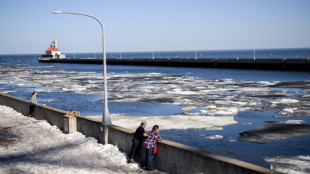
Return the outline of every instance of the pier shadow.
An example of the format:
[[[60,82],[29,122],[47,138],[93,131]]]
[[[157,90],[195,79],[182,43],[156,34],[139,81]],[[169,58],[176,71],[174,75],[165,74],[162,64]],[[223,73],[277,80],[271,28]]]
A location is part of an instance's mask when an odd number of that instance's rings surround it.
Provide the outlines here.
[[[82,154],[78,160],[75,155],[71,157],[69,153],[68,158],[64,158],[54,159],[52,158],[48,159],[49,154],[62,153],[66,153],[67,150],[74,148],[82,144],[88,142],[86,141],[83,142],[75,143],[71,143],[63,145],[57,145],[52,147],[29,151],[5,155],[0,155],[0,165],[11,165],[15,163],[24,163],[40,165],[40,164],[47,165],[58,166],[62,168],[68,168],[66,167],[85,169],[89,169],[89,171],[96,169],[102,169],[109,170],[113,173],[115,172],[126,173],[130,172],[130,168],[122,169],[119,167],[114,165],[110,165],[108,161],[104,166],[103,163],[98,164],[88,159],[85,160]],[[107,160],[104,158],[99,158],[102,160]]]

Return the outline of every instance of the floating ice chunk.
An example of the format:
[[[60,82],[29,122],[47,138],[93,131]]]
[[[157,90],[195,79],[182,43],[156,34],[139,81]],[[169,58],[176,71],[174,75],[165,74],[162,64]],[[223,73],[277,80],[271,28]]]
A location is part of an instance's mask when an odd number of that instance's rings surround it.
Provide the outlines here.
[[[195,106],[190,106],[182,108],[183,111],[188,111],[198,108]]]
[[[178,94],[187,95],[196,95],[200,94],[194,91],[183,91],[180,93]]]
[[[277,101],[270,101],[271,105],[271,107],[275,107],[281,102]]]
[[[284,107],[283,112],[292,113],[294,113],[295,110],[297,110],[297,108],[285,108]]]
[[[212,110],[216,110],[217,107],[214,105],[208,105],[210,106],[206,106],[205,109]]]
[[[231,103],[231,104],[236,105],[238,105],[243,106],[249,104],[246,102],[242,102],[234,101],[232,102]]]
[[[229,136],[229,141],[232,142],[236,142],[238,140],[236,138],[230,137]]]
[[[75,91],[82,91],[86,90],[86,87],[81,87],[83,86],[75,84],[71,86],[72,90]]]
[[[182,95],[199,95],[199,93],[194,91],[182,91],[182,89],[178,88],[174,89],[171,90],[173,91],[168,91],[167,93],[177,94]]]
[[[273,85],[277,83],[265,81],[258,81],[257,83],[265,85]]]
[[[269,157],[265,158],[265,161],[270,164],[271,168],[279,172],[291,174],[308,174],[310,170],[310,156],[304,156],[298,155],[300,156],[291,156],[285,157],[281,156],[273,157]]]
[[[290,117],[290,115],[282,113],[282,115],[276,115],[273,117],[277,118],[281,118]]]
[[[301,120],[287,120],[285,121],[281,121],[281,123],[288,124],[304,124],[305,121]]]
[[[242,123],[245,125],[252,125],[252,122],[244,122],[246,123]]]
[[[255,101],[250,102],[248,105],[251,106],[256,106],[258,103]]]
[[[146,73],[146,75],[161,75],[161,73],[151,72],[153,73]]]
[[[58,100],[54,99],[51,99],[47,100],[47,102],[56,102]]]
[[[192,101],[188,99],[183,99],[183,102],[186,103],[190,103]]]
[[[216,89],[216,87],[211,85],[208,85],[207,88],[210,89]]]
[[[209,113],[208,112],[207,110],[200,110],[200,113],[205,114]]]
[[[222,100],[217,100],[216,99],[215,104],[220,105],[226,105],[230,104],[230,102],[225,100],[226,101]]]
[[[225,108],[218,108],[216,112],[215,113],[215,114],[222,115],[236,115],[238,112],[238,108],[232,107],[229,107]]]
[[[17,84],[17,86],[25,86],[25,84],[24,83],[21,83]]]
[[[207,130],[223,130],[223,127],[210,127],[208,128],[204,128]]]
[[[63,91],[73,91],[70,89],[66,88],[62,88]]]
[[[212,135],[214,136],[210,136],[207,138],[214,140],[219,140],[224,138],[224,136],[222,135]]]
[[[276,124],[277,123],[273,124],[267,124],[256,127],[246,131],[239,133],[240,136],[239,136],[238,140],[243,141],[255,142],[260,143],[264,143],[264,141],[269,140],[282,140],[298,136],[301,136],[310,135],[310,125],[302,124],[286,124],[282,123]]]
[[[268,91],[269,89],[270,88],[263,87],[259,88],[249,87],[245,87],[237,89],[240,91],[250,92],[253,91],[253,92],[264,91]]]
[[[299,101],[295,99],[282,99],[278,102],[283,103],[288,103],[286,104],[294,103],[298,103]]]
[[[236,124],[237,122],[234,118],[233,116],[192,116],[177,115],[165,116],[150,116],[146,117],[136,116],[132,116],[128,117],[128,116],[115,115],[111,114],[112,123],[119,126],[134,130],[136,129],[138,125],[136,124],[144,120],[148,122],[148,125],[156,125],[156,124],[160,125],[160,129],[162,130],[177,129],[192,129],[190,128],[197,129],[215,127],[225,126],[227,125]],[[92,118],[97,119],[95,120],[101,121],[102,117],[103,116],[89,116]],[[152,126],[148,126],[145,130],[150,130]]]

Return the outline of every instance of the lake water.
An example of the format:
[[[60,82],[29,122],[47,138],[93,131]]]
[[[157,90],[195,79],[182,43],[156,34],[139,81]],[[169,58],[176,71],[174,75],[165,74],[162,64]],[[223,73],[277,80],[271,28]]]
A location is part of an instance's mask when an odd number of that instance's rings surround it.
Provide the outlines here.
[[[222,130],[190,129],[176,129],[161,130],[161,134],[164,138],[214,153],[234,158],[269,168],[269,164],[264,161],[265,157],[283,156],[310,155],[310,136],[300,136],[282,140],[267,141],[263,144],[237,141],[240,132],[265,124],[272,121],[277,123],[288,120],[303,120],[305,124],[310,124],[310,114],[306,111],[310,109],[309,99],[310,93],[309,83],[310,77],[310,72],[282,71],[254,70],[229,69],[199,68],[161,67],[128,66],[108,65],[107,70],[110,75],[108,84],[110,101],[108,106],[111,114],[122,114],[126,116],[152,116],[181,114],[186,115],[197,114],[208,116],[209,112],[202,112],[205,106],[214,105],[226,112],[225,114],[232,115],[238,123],[222,127]],[[39,55],[0,55],[0,69],[1,73],[0,84],[0,92],[6,92],[13,96],[28,99],[34,90],[38,91],[37,102],[65,110],[78,110],[83,115],[103,115],[103,102],[99,102],[103,99],[102,86],[102,79],[92,78],[102,74],[102,65],[38,63]],[[216,57],[248,57],[253,55],[254,50],[228,50],[226,51],[204,51],[164,52],[149,52],[121,53],[122,57],[145,57],[150,56],[161,57],[186,57],[195,56],[199,58],[211,56]],[[256,58],[299,58],[310,57],[309,49],[280,49],[276,50],[255,50]],[[124,100],[119,100],[118,96],[127,96],[121,99],[132,97],[148,99],[158,94],[162,96],[151,101],[141,100],[130,101]],[[288,86],[271,87],[282,82],[291,84],[303,82],[302,86],[296,87]],[[95,57],[92,53],[84,54],[67,54],[67,57]],[[167,89],[172,89],[182,89],[180,96],[167,92]],[[49,83],[47,79],[42,78],[44,74],[55,80],[60,79],[58,83]],[[222,135],[223,139],[216,140],[207,138],[211,135]],[[188,95],[183,91],[204,92],[197,95]],[[281,103],[282,99],[298,100],[298,102]],[[184,111],[185,106],[196,106],[196,108],[188,111]],[[108,57],[117,57],[120,53],[107,53]],[[228,113],[232,109],[237,112]],[[286,113],[290,109],[295,112]],[[167,98],[161,97],[167,94]],[[147,87],[152,84],[152,88]]]

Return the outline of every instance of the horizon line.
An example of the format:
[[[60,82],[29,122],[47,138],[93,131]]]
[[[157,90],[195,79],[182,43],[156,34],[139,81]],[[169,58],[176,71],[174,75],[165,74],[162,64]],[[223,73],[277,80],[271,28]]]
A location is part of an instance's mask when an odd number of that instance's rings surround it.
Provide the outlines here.
[[[111,51],[105,53],[138,53],[155,52],[182,52],[199,51],[225,51],[250,50],[276,50],[293,49],[310,49],[310,47],[293,47],[287,48],[281,47],[283,48],[264,48],[240,49],[202,49],[180,50],[176,50],[164,51],[160,50],[154,51],[156,50],[150,51]],[[0,55],[32,55],[36,54],[40,55],[43,53],[9,53],[1,54],[0,52]],[[100,50],[99,52],[95,51],[97,52],[62,52],[65,54],[87,54],[102,53]]]

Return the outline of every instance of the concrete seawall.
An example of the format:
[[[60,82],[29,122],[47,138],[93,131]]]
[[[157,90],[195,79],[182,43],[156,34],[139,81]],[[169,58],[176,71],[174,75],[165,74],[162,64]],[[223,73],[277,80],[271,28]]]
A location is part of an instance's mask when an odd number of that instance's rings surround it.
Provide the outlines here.
[[[191,58],[138,58],[107,58],[107,64],[114,65],[131,65],[154,66],[162,66],[185,67],[189,67],[212,68],[225,68],[248,69],[256,69],[279,70],[283,70],[306,71],[310,71],[310,58],[300,58],[296,59],[292,58],[287,59],[285,58],[275,58],[271,59],[263,58],[256,59],[250,58],[201,58],[197,59]],[[84,58],[74,59],[68,58],[66,59],[59,59],[43,60],[39,60],[39,62],[60,63],[69,63],[92,64],[102,64],[102,59],[88,58]]]
[[[166,172],[173,173],[187,174],[192,173],[228,174],[246,174],[271,173],[273,174],[280,173],[275,171],[255,165],[234,159],[211,153],[171,141],[167,140],[163,140],[158,143],[159,154],[154,157],[153,162],[153,166],[158,169]],[[100,130],[101,126],[101,123],[93,119],[81,116],[71,117],[65,116],[65,111],[39,104],[35,104],[35,108],[32,117],[46,120],[52,125],[56,125],[61,130],[65,133],[72,133],[76,131],[80,132],[86,136],[96,138],[99,142],[104,143],[104,137],[103,139],[104,132]],[[134,132],[135,131],[113,125],[109,127],[109,135],[108,139],[109,143],[114,145],[124,152],[129,153],[132,144],[131,142]],[[27,115],[29,111],[29,101],[17,98],[6,94],[0,93],[0,105],[5,105],[12,108],[17,111],[22,113],[23,115]],[[140,155],[138,159],[142,162],[144,162],[144,150],[143,147],[140,151]]]

